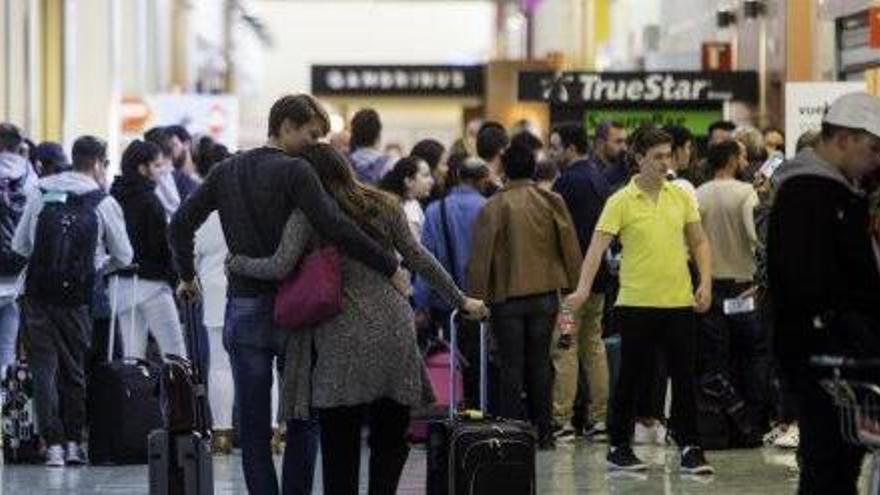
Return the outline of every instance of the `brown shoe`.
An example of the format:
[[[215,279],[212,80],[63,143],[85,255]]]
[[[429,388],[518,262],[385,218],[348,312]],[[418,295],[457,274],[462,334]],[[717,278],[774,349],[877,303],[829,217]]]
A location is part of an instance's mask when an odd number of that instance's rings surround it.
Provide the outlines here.
[[[233,434],[232,430],[215,430],[213,433],[213,450],[214,454],[223,455],[228,455],[232,453],[233,445]]]
[[[271,444],[273,454],[277,455],[281,455],[284,450],[284,444],[285,432],[281,428],[277,427],[273,429],[273,435]]]

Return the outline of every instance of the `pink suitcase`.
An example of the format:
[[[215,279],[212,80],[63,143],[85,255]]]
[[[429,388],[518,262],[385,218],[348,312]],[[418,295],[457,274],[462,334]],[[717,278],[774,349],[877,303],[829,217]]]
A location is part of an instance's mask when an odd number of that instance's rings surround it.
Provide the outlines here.
[[[437,401],[433,406],[413,412],[413,416],[407,436],[410,441],[416,443],[424,443],[428,437],[428,427],[429,423],[443,417],[447,412],[451,395],[450,384],[450,354],[448,349],[433,354],[425,360],[426,371]],[[455,377],[457,390],[463,390],[463,380],[461,369],[457,367]]]

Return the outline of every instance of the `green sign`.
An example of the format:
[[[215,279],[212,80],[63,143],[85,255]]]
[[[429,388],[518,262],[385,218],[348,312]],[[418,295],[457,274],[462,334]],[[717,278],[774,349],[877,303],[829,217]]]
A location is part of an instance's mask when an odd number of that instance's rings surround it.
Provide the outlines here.
[[[584,112],[585,127],[589,135],[595,135],[595,131],[599,124],[605,121],[612,120],[620,122],[628,131],[632,131],[644,124],[653,124],[660,127],[671,124],[676,124],[686,127],[696,136],[702,136],[706,135],[709,125],[714,122],[723,118],[722,109],[635,109],[629,110],[607,109],[589,109]]]

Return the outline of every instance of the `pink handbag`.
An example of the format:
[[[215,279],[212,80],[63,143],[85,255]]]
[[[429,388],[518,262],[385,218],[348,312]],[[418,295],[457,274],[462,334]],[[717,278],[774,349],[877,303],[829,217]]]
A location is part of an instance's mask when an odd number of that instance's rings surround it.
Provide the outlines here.
[[[279,285],[274,304],[274,321],[280,327],[291,330],[300,330],[314,325],[338,315],[342,309],[341,255],[335,246],[325,246],[316,249],[302,259],[291,275],[282,281]]]

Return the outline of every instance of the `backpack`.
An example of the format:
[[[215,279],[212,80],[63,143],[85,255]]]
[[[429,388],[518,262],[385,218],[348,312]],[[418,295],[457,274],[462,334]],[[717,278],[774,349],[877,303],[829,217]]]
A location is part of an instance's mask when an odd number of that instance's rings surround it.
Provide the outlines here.
[[[95,209],[107,195],[100,189],[83,194],[60,191],[49,191],[41,189],[44,205],[38,217],[33,252],[30,259],[26,282],[26,293],[30,297],[59,306],[77,306],[90,304],[96,277],[95,256],[98,239],[99,220]]]
[[[11,246],[16,228],[21,218],[27,200],[27,196],[24,190],[24,185],[30,173],[29,166],[23,176],[16,179],[0,177],[0,276],[17,276],[27,263],[27,259],[14,251]]]

